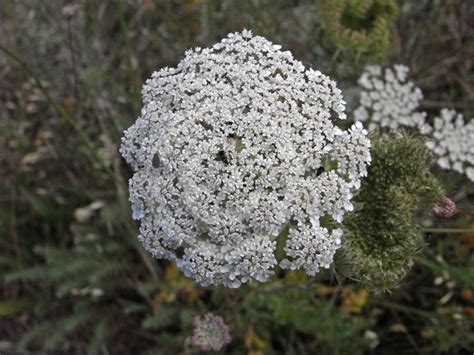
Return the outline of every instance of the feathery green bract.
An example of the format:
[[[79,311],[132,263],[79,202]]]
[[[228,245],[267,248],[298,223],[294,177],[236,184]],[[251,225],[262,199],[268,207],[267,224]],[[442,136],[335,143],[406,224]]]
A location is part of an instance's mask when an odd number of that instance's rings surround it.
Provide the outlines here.
[[[406,274],[413,263],[413,258],[421,246],[421,233],[414,219],[416,213],[431,205],[435,197],[442,193],[437,180],[429,171],[429,164],[431,156],[422,139],[408,136],[396,137],[390,136],[373,140],[372,156],[373,160],[368,170],[368,176],[363,182],[360,192],[355,198],[356,204],[361,207],[347,217],[345,224],[348,230],[342,254],[350,260],[352,274],[370,288],[378,290],[386,290],[395,287]]]
[[[321,11],[322,19],[322,25],[330,42],[334,44],[338,49],[347,54],[355,54],[356,57],[363,57],[368,59],[382,57],[391,40],[390,31],[390,26],[398,11],[397,3],[393,0],[334,0],[330,1],[322,0],[318,0],[317,3]]]
[[[35,252],[44,259],[44,263],[6,274],[5,278],[6,282],[26,282],[39,286],[35,298],[28,301],[33,305],[36,315],[44,319],[31,326],[22,336],[17,345],[17,351],[23,351],[31,347],[51,351],[68,344],[68,339],[72,339],[79,333],[89,340],[88,353],[93,354],[98,353],[102,345],[116,333],[109,315],[120,311],[120,307],[114,302],[109,301],[110,294],[119,294],[123,288],[121,276],[127,273],[127,267],[122,261],[120,256],[125,256],[126,249],[113,242],[105,242],[103,248],[98,248],[95,243],[84,241],[76,244],[72,249],[49,246],[45,247],[35,247]]]

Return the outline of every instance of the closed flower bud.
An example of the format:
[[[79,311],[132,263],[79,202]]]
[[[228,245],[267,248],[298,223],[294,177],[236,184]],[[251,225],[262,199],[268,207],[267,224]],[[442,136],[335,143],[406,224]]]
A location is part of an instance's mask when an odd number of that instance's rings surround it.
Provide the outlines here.
[[[446,196],[442,195],[437,198],[437,203],[433,208],[432,210],[433,214],[439,217],[444,218],[448,218],[453,216],[457,214],[458,212],[455,202]]]

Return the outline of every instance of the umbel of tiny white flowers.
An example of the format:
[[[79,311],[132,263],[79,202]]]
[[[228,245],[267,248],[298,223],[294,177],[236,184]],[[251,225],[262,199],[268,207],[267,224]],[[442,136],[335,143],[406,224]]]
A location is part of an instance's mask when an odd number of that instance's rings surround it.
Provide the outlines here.
[[[342,232],[337,226],[346,211],[352,210],[352,190],[357,189],[370,161],[370,143],[360,122],[346,131],[335,126],[336,121],[345,119],[345,103],[336,83],[318,71],[307,69],[287,51],[265,39],[245,30],[241,33],[232,33],[211,48],[189,50],[176,68],[164,68],[157,72],[145,83],[142,92],[144,104],[140,117],[124,134],[120,152],[135,171],[129,185],[133,216],[141,221],[139,239],[153,256],[174,261],[185,274],[204,286],[219,284],[235,288],[250,280],[267,281],[278,262],[275,255],[278,236],[284,235],[286,258],[279,263],[282,268],[293,269],[304,268],[310,276],[331,265],[333,257],[341,242]],[[331,223],[321,225],[321,218]]]
[[[385,128],[395,130],[401,127],[414,127],[418,129],[423,133],[428,133],[431,127],[425,122],[426,116],[426,112],[417,112],[421,99],[423,98],[422,91],[411,81],[407,80],[409,72],[408,67],[398,64],[391,68],[382,69],[379,65],[366,66],[358,82],[361,87],[361,92],[359,106],[354,112],[354,116],[356,120],[367,121],[369,130],[380,129]]]
[[[474,182],[474,131],[474,119],[466,122],[461,114],[449,109],[442,109],[439,116],[434,118],[434,128],[426,122],[426,113],[418,111],[420,101],[423,97],[421,89],[415,86],[413,82],[406,80],[410,70],[404,65],[396,65],[392,68],[383,69],[379,66],[374,65],[366,67],[358,82],[361,87],[361,93],[359,106],[354,112],[354,119],[367,122],[369,130],[380,129],[396,130],[400,128],[413,127],[428,138],[427,145],[437,158],[437,164],[443,169],[456,171],[460,173],[465,173],[470,180]]]
[[[434,121],[433,130],[429,141],[426,143],[428,147],[437,157],[437,164],[443,169],[450,170],[454,170],[460,173],[465,173],[470,180],[474,182],[474,118],[467,122],[464,121],[463,115],[449,109],[442,109],[440,113],[440,117],[435,117]]]
[[[192,321],[193,327],[193,335],[185,340],[186,345],[190,345],[196,347],[205,352],[210,351],[220,351],[225,345],[229,344],[231,340],[229,332],[229,328],[222,317],[214,315],[213,313],[208,313],[203,316],[195,316]]]

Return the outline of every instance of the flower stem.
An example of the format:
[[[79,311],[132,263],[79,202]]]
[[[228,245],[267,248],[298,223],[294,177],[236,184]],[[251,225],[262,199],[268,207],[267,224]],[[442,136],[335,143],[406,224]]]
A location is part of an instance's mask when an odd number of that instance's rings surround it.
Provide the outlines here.
[[[423,317],[430,318],[432,317],[432,314],[428,311],[426,311],[419,309],[391,302],[385,301],[378,301],[377,304],[384,307],[390,308],[401,311],[403,312],[416,314]]]
[[[457,209],[458,214],[462,214],[472,216],[474,216],[474,212],[462,210],[461,209]]]
[[[426,233],[470,233],[474,233],[474,229],[470,228],[463,229],[451,228],[423,228],[422,231]]]
[[[58,115],[78,133],[80,139],[88,150],[89,156],[91,159],[97,161],[101,166],[113,179],[121,182],[123,181],[122,177],[116,174],[107,166],[99,155],[91,142],[87,136],[79,126],[62,106],[55,100],[51,96],[48,89],[43,84],[39,78],[28,65],[26,62],[25,62],[12,51],[0,43],[0,51],[4,52],[8,57],[19,65],[33,80],[48,102]]]

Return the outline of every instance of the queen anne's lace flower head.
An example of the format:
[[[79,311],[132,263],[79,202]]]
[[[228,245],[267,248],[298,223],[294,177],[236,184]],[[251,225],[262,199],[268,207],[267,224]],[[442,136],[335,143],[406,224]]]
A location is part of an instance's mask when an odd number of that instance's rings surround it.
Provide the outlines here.
[[[290,259],[282,262],[281,267],[293,269],[303,267],[313,276],[321,267],[328,267],[340,242],[341,231],[329,227],[341,221],[345,212],[352,210],[351,189],[357,188],[370,160],[369,143],[361,123],[356,123],[347,131],[334,126],[335,121],[345,119],[345,103],[336,83],[318,71],[307,69],[288,52],[261,37],[244,32],[230,34],[212,48],[189,50],[176,68],[165,68],[153,74],[143,87],[144,106],[138,120],[126,131],[120,152],[136,172],[130,182],[130,199],[135,218],[141,220],[139,240],[154,256],[175,261],[179,268],[202,285],[221,284],[234,288],[249,280],[267,281],[277,263],[275,255],[277,238],[283,230],[289,228],[285,251]],[[320,227],[321,217],[333,222]]]
[[[369,130],[373,130],[379,128],[386,128],[395,130],[402,126],[409,127],[414,127],[418,129],[423,133],[429,133],[430,127],[425,123],[426,113],[417,111],[419,106],[420,101],[423,97],[421,90],[411,81],[407,80],[409,69],[403,65],[395,65],[393,69],[389,68],[383,69],[379,66],[373,65],[366,67],[358,82],[361,87],[360,105],[354,112],[354,116],[356,120],[367,121]]]
[[[187,344],[198,348],[203,351],[218,351],[226,345],[230,343],[231,339],[229,333],[229,328],[222,318],[211,313],[207,313],[202,317],[196,315],[193,319],[193,325],[194,329],[192,337],[186,339]]]
[[[428,147],[437,157],[437,164],[443,169],[454,170],[460,173],[465,173],[470,180],[474,182],[474,120],[472,119],[468,122],[464,121],[463,115],[449,109],[443,109],[440,113],[440,117],[435,117],[433,131],[430,140],[426,143]]]

